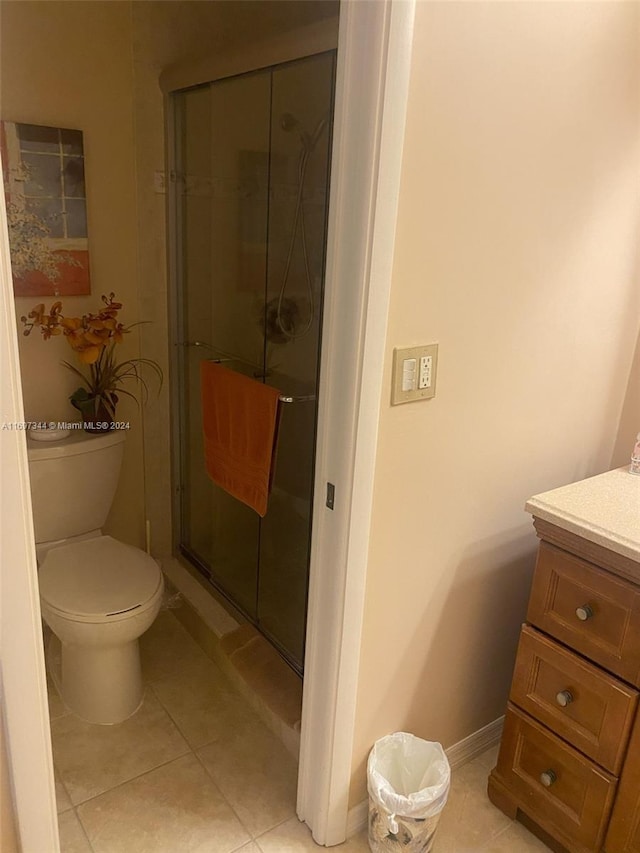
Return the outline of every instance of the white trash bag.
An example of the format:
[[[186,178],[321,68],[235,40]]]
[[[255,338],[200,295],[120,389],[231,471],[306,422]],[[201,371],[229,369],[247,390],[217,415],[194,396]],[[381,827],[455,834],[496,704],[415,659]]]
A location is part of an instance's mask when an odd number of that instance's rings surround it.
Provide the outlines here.
[[[426,741],[409,733],[397,732],[378,740],[369,754],[367,770],[369,798],[369,847],[375,853],[429,853],[432,849],[438,821],[447,799],[450,785],[450,767],[442,746],[438,743]]]

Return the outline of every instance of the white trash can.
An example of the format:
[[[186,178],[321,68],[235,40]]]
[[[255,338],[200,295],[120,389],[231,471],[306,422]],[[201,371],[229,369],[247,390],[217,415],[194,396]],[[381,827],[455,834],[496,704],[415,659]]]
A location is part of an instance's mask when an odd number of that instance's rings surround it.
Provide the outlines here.
[[[397,732],[377,741],[370,753],[367,766],[369,801],[369,845],[372,853],[428,853],[432,851],[437,825],[448,796],[450,784],[450,767],[442,746],[438,743],[426,741],[409,733]]]

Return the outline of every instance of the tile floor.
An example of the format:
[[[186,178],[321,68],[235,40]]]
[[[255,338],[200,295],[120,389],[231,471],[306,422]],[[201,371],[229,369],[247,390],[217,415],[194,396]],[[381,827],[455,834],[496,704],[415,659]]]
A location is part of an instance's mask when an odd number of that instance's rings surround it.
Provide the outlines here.
[[[307,828],[295,817],[296,763],[278,739],[268,729],[169,611],[164,611],[140,642],[146,691],[143,706],[133,717],[118,726],[106,727],[84,723],[66,710],[54,687],[50,684],[50,709],[62,853],[246,853],[303,853],[317,849]],[[532,853],[548,849],[494,808],[485,797],[486,777],[496,757],[492,749],[454,773],[450,797],[438,831],[435,853]],[[369,849],[365,831],[337,848],[345,853],[366,853]]]

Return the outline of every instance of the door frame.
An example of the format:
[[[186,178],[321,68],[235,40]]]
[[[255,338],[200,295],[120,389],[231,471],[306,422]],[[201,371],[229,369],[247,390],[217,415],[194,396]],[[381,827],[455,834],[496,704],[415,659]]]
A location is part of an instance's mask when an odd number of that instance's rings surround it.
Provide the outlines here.
[[[379,410],[382,397],[386,331],[415,6],[416,0],[342,1],[340,15],[324,325],[321,365],[314,515],[297,815],[309,825],[317,843],[329,846],[343,842],[347,832],[361,634]],[[0,436],[3,475],[0,541],[2,707],[18,834],[24,853],[59,852],[55,794],[25,433],[4,431]],[[0,383],[2,415],[6,422],[23,420],[23,412],[5,208],[0,199]],[[336,486],[335,508],[328,511],[322,499],[328,481]]]
[[[0,427],[0,629],[0,725],[4,725],[13,808],[20,848],[24,853],[59,852],[58,828],[50,728],[30,490],[25,430],[10,427],[24,423],[24,416],[5,201],[4,194],[0,191],[0,410],[3,418]]]
[[[392,0],[388,2],[342,2],[340,15],[321,365],[315,488],[297,814],[308,824],[317,843],[329,846],[343,842],[347,833],[357,698],[359,664],[380,405],[382,401],[387,326],[416,0]],[[328,482],[335,486],[335,505],[329,510],[324,501]]]

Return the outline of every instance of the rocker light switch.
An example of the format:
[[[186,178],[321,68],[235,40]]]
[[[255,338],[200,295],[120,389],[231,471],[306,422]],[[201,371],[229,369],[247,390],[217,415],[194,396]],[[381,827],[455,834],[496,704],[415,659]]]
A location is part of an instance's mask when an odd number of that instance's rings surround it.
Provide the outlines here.
[[[411,391],[416,389],[416,366],[417,362],[416,358],[410,358],[403,361],[402,384],[402,391]]]
[[[392,394],[390,404],[395,405],[428,398],[435,396],[438,344],[431,344],[422,346],[394,349]]]

